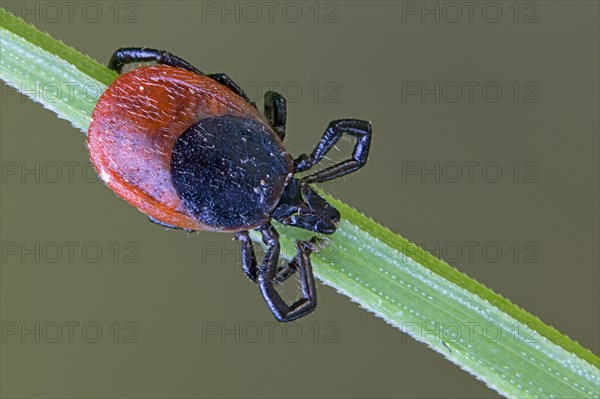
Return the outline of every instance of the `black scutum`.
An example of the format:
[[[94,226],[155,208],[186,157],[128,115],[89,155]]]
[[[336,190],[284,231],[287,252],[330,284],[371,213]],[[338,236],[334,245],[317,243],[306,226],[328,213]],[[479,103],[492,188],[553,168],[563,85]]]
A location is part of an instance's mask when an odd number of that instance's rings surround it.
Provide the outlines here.
[[[172,182],[177,192],[193,215],[203,223],[217,228],[234,229],[255,225],[266,219],[277,203],[284,189],[286,176],[292,171],[287,154],[271,132],[257,120],[229,115],[205,118],[193,125],[182,134],[174,146],[171,162]]]

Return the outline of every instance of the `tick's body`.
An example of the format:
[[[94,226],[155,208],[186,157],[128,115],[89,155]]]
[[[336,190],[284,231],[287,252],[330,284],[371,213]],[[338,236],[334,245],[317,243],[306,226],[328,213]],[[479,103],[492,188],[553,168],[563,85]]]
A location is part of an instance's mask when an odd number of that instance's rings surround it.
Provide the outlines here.
[[[268,221],[284,190],[285,182],[292,173],[292,159],[283,148],[282,142],[259,112],[250,104],[239,100],[239,96],[206,76],[170,66],[152,66],[133,70],[119,77],[102,96],[93,114],[88,140],[91,159],[102,179],[117,194],[156,221],[166,225],[190,230],[242,231],[257,227]],[[186,179],[186,170],[196,158],[196,179]],[[193,148],[182,145],[183,140],[196,142]],[[189,193],[193,189],[203,195]]]
[[[203,230],[236,232],[236,238],[242,241],[242,267],[247,276],[259,285],[264,298],[276,318],[282,321],[294,320],[312,311],[316,305],[316,295],[309,254],[315,249],[314,240],[297,243],[297,256],[285,267],[278,268],[279,248],[278,234],[270,223],[272,218],[282,223],[325,234],[333,234],[341,217],[340,213],[310,188],[309,183],[326,181],[351,172],[363,166],[367,158],[371,135],[370,124],[364,121],[348,119],[331,122],[319,144],[311,154],[292,159],[283,146],[286,114],[285,99],[275,92],[265,94],[265,116],[261,115],[242,90],[225,74],[205,75],[183,60],[164,51],[142,48],[117,49],[108,66],[120,73],[126,62],[154,61],[162,65],[138,68],[120,76],[101,97],[93,113],[88,135],[90,157],[102,180],[119,196],[149,216],[152,221],[164,226],[191,231]],[[352,158],[299,179],[293,174],[308,170],[321,160],[345,133],[358,138]],[[289,306],[284,302],[275,289],[275,284],[284,281],[295,272],[299,272],[304,297]],[[248,232],[251,228],[259,230],[268,249],[259,268]]]

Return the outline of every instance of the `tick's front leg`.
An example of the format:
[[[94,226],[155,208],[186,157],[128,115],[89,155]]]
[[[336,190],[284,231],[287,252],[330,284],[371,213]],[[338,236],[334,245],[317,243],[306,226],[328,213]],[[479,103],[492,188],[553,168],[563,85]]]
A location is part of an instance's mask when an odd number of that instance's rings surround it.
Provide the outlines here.
[[[242,231],[235,234],[235,239],[241,241],[242,245],[241,253],[241,257],[242,269],[248,278],[257,284],[258,269],[257,265],[256,258],[253,246],[252,241],[249,236],[249,231]]]
[[[278,234],[271,224],[267,224],[260,229],[263,236],[263,242],[269,247],[258,273],[258,283],[261,291],[266,302],[273,314],[279,321],[286,322],[294,320],[304,316],[313,311],[316,307],[316,291],[314,278],[310,261],[310,254],[313,248],[305,242],[297,241],[297,253],[294,259],[297,264],[303,293],[304,297],[300,299],[290,306],[287,305],[275,288],[277,278],[278,262],[280,249],[279,238]]]

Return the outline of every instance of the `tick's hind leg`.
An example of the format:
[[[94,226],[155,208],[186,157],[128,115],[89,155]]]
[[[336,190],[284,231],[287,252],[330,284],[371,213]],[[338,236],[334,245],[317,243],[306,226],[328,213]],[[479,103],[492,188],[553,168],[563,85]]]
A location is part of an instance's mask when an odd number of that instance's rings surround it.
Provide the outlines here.
[[[280,321],[285,322],[297,319],[313,311],[316,306],[316,292],[315,283],[310,260],[310,255],[315,246],[310,242],[297,241],[297,254],[293,261],[300,275],[301,286],[304,296],[289,307],[274,287],[277,282],[278,263],[280,250],[279,235],[270,223],[261,227],[261,231],[264,243],[269,246],[262,264],[258,271],[258,276],[257,280],[261,291],[266,302],[273,314]]]
[[[352,172],[362,167],[366,163],[369,151],[371,139],[371,126],[369,122],[361,120],[351,119],[343,119],[330,122],[320,142],[310,156],[303,154],[294,161],[294,171],[299,172],[304,171],[309,169],[319,162],[339,140],[345,134],[353,136],[357,139],[353,152],[352,158],[334,165],[327,168],[304,177],[301,180],[306,183],[324,182],[344,175]]]
[[[286,102],[284,97],[277,93],[269,90],[264,97],[264,113],[274,131],[280,138],[283,141],[285,137],[286,121]]]
[[[153,61],[159,64],[175,67],[190,71],[202,75],[202,72],[186,61],[166,51],[142,47],[132,47],[130,48],[120,48],[114,52],[108,64],[108,68],[113,70],[120,74],[126,64],[140,62],[151,62]]]
[[[180,227],[168,224],[148,216],[149,221],[160,226],[170,229],[178,229],[190,232],[192,232],[192,230],[184,229],[180,228]]]
[[[223,73],[216,73],[214,74],[208,74],[207,76],[216,81],[220,84],[228,88],[241,97],[255,108],[256,108],[256,103],[252,102],[240,86],[233,81],[227,74]]]

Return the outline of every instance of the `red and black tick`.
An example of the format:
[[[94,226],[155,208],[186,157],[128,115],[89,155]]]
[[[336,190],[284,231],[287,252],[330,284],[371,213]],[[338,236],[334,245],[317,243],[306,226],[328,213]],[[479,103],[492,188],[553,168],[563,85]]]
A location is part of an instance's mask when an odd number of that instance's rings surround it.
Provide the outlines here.
[[[371,138],[371,125],[367,121],[348,119],[332,121],[314,151],[294,159],[282,146],[286,128],[286,101],[280,94],[271,91],[265,94],[264,117],[240,88],[225,74],[204,74],[182,59],[167,52],[148,48],[120,48],[110,58],[109,67],[120,74],[128,63],[153,62],[159,65],[145,66],[124,73],[104,92],[94,110],[88,135],[88,146],[91,159],[101,179],[118,195],[147,215],[152,222],[171,228],[192,231],[200,230],[233,232],[242,243],[242,267],[247,276],[258,285],[264,298],[275,317],[281,321],[291,321],[309,313],[316,308],[316,295],[310,255],[314,248],[314,241],[297,241],[297,255],[284,267],[278,268],[280,247],[278,234],[270,222],[272,218],[281,223],[324,234],[334,234],[340,220],[340,213],[315,192],[309,184],[331,180],[361,168],[367,161]],[[350,159],[297,179],[294,174],[308,170],[318,163],[344,134],[356,137],[356,143]],[[304,296],[289,307],[275,289],[275,284],[283,281],[298,271]],[[249,229],[259,230],[268,249],[260,267],[257,264]]]

